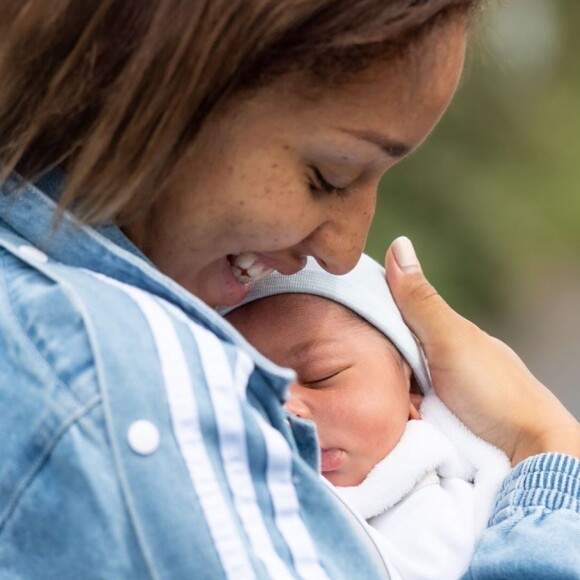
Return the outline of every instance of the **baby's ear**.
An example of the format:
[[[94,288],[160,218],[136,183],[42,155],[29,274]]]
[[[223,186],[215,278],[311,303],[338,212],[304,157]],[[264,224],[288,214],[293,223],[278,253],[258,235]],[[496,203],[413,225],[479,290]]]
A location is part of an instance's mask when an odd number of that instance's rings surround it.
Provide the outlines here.
[[[414,375],[411,376],[410,391],[410,408],[409,419],[420,419],[420,407],[423,400],[423,395],[422,395],[417,381]]]

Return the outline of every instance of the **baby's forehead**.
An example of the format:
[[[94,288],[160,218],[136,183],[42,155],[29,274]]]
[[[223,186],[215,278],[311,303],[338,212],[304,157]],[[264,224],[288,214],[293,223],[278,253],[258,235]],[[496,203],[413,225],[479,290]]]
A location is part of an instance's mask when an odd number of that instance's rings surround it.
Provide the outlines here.
[[[400,355],[398,350],[387,336],[373,325],[348,307],[331,299],[317,295],[304,293],[283,293],[256,300],[237,309],[238,315],[237,322],[250,323],[253,328],[265,332],[274,324],[280,325],[300,323],[304,325],[313,324],[322,325],[330,331],[344,332],[363,331],[369,331],[369,337],[378,335]]]
[[[325,318],[343,322],[348,321],[362,325],[372,327],[372,325],[363,319],[349,308],[328,298],[317,295],[304,293],[283,293],[258,299],[237,309],[245,317],[251,317],[257,322],[267,323],[272,315],[275,315],[276,319],[281,322],[292,319],[300,318],[306,315],[319,315],[323,314]]]

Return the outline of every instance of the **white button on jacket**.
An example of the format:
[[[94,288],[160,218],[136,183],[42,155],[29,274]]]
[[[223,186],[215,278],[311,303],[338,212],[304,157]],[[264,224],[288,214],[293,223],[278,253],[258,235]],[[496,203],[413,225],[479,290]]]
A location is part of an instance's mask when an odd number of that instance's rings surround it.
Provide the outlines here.
[[[149,455],[153,453],[158,449],[160,441],[160,434],[158,429],[155,424],[147,420],[138,420],[131,424],[128,430],[127,436],[130,447],[135,452],[141,455]]]

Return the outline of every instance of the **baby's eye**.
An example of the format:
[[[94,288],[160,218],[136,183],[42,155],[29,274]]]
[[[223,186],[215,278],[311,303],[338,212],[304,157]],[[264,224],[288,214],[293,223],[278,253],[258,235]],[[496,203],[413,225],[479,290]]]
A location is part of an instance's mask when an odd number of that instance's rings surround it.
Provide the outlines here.
[[[301,381],[304,386],[311,388],[319,388],[325,386],[325,382],[326,383],[340,374],[343,371],[332,371],[334,372],[324,373],[308,377],[309,380],[305,380]]]

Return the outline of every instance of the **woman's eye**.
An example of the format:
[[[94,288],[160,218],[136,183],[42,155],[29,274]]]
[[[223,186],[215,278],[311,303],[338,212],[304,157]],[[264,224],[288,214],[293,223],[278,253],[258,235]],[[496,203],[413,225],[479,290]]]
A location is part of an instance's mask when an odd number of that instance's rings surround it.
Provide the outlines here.
[[[330,183],[326,180],[318,168],[312,167],[312,178],[310,184],[311,189],[314,193],[318,193],[322,192],[326,194],[336,195],[340,196],[346,194],[346,188],[338,187]]]

